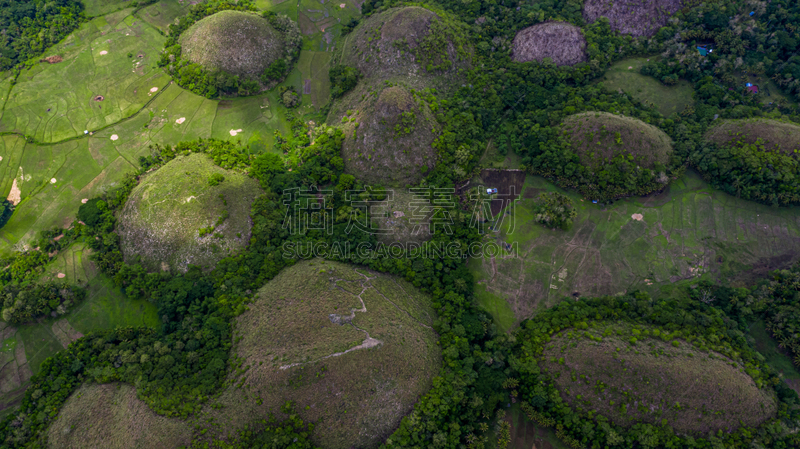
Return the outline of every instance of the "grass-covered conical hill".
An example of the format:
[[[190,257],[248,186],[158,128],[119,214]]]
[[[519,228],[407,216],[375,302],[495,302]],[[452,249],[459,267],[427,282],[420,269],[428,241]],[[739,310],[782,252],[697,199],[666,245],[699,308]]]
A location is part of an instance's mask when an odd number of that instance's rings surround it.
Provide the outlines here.
[[[644,168],[653,169],[659,166],[667,166],[673,153],[672,142],[668,135],[656,127],[635,118],[600,112],[586,112],[569,116],[564,119],[560,128],[573,149],[579,156],[582,163],[587,166],[592,166],[595,162],[609,160],[620,154],[631,158]]]
[[[95,448],[118,449],[151,448],[159,447],[168,448],[188,446],[191,442],[192,432],[191,426],[182,420],[158,415],[137,397],[135,388],[126,384],[110,383],[112,384],[86,384],[79,388],[69,397],[60,410],[57,418],[47,429],[47,447],[54,449],[65,448]]]
[[[467,26],[456,19],[419,6],[411,6],[390,9],[371,15],[360,23],[345,39],[341,63],[358,69],[365,78],[377,77],[383,80],[402,81],[415,87],[430,87],[431,82],[435,81],[445,88],[446,80],[461,69],[469,67],[472,59],[473,50],[469,42]]]
[[[565,22],[546,22],[526,28],[518,32],[514,38],[512,56],[513,60],[518,62],[541,61],[549,57],[557,66],[574,65],[587,60],[585,49],[586,41],[580,28]]]
[[[724,120],[709,129],[705,135],[705,139],[723,146],[739,146],[743,144],[751,145],[758,143],[763,144],[763,149],[770,151],[775,151],[790,155],[797,156],[800,151],[800,125],[792,122],[767,119],[756,118],[754,119],[732,120]]]
[[[251,230],[250,211],[252,203],[262,192],[256,181],[241,173],[226,170],[215,165],[208,156],[196,153],[191,155],[178,157],[157,170],[144,176],[139,185],[133,189],[118,218],[119,233],[123,255],[126,262],[133,263],[139,262],[150,271],[163,270],[185,271],[190,264],[212,269],[217,261],[244,247],[249,242]]]
[[[670,17],[684,6],[682,0],[619,0],[615,1],[603,0],[585,0],[583,8],[583,18],[588,23],[593,23],[603,17],[608,19],[613,30],[623,34],[629,34],[637,37],[642,36],[652,36],[662,27],[666,25]]]
[[[382,85],[374,89],[363,83],[357,89],[338,101],[330,111],[328,123],[341,124],[345,132],[342,154],[346,172],[352,174],[367,184],[389,186],[403,186],[417,184],[435,163],[436,153],[432,145],[438,132],[438,125],[425,100],[401,85],[390,86]]]
[[[239,11],[225,10],[204,18],[182,33],[179,39],[182,57],[212,72],[222,71],[232,75],[245,76],[260,76],[271,64],[284,56],[285,44],[283,36],[271,26],[268,20],[254,13]]]
[[[317,446],[330,449],[377,448],[396,428],[420,397],[428,391],[441,366],[441,354],[432,325],[435,317],[430,298],[404,280],[350,265],[316,259],[300,262],[283,270],[260,290],[246,312],[236,319],[233,351],[242,364],[242,377],[232,373],[227,384],[231,386],[212,402],[198,422],[208,423],[210,434],[233,435],[247,426],[251,428],[272,415],[282,419],[281,405],[292,400],[296,412],[304,421],[315,423],[312,439]]]

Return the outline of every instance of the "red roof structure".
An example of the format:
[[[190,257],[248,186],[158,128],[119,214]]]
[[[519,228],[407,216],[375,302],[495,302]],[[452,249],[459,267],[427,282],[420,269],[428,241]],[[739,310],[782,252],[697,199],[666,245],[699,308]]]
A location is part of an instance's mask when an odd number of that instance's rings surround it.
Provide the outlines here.
[[[758,93],[759,91],[758,86],[754,85],[751,85],[746,88],[748,92],[753,93]]]

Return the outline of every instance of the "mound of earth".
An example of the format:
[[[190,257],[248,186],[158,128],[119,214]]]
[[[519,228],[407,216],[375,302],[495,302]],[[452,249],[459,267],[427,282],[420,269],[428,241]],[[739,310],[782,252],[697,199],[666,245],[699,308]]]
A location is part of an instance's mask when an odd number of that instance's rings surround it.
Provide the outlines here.
[[[402,86],[384,87],[372,94],[360,95],[366,89],[361,85],[348,99],[363,98],[354,108],[344,111],[346,101],[334,106],[329,117],[329,123],[343,123],[345,138],[342,151],[346,172],[353,174],[367,184],[389,186],[417,184],[428,170],[434,166],[436,153],[432,145],[436,135],[437,124],[426,102]]]
[[[744,367],[718,353],[695,350],[691,344],[681,341],[676,346],[660,340],[647,338],[639,339],[635,346],[616,338],[603,337],[601,342],[579,337],[556,336],[545,346],[543,367],[552,375],[563,399],[570,404],[596,411],[620,426],[629,427],[641,421],[658,425],[666,422],[679,433],[708,434],[722,430],[728,432],[742,426],[755,427],[775,416],[777,409],[776,399],[773,394],[758,388],[752,378],[744,372]]]
[[[383,80],[398,78],[413,85],[424,84],[420,78],[428,79],[439,73],[452,72],[459,68],[469,67],[473,51],[469,43],[466,27],[454,19],[442,17],[425,8],[416,6],[389,9],[370,16],[361,22],[347,37],[341,63],[357,68],[366,78],[379,77]]]
[[[243,379],[232,375],[229,388],[208,409],[198,422],[213,418],[212,426],[227,435],[266,419],[272,414],[281,418],[280,407],[288,400],[295,402],[295,410],[305,422],[315,422],[313,436],[315,444],[327,448],[377,448],[393,431],[422,394],[428,391],[441,365],[441,355],[432,326],[434,315],[429,296],[422,294],[406,281],[353,266],[316,259],[299,263],[284,270],[262,288],[247,312],[238,317],[235,324],[234,349],[237,358],[243,362]]]
[[[179,157],[144,177],[138,186],[134,188],[119,216],[118,226],[124,260],[128,263],[141,262],[149,271],[168,270],[186,271],[190,264],[210,269],[221,259],[244,247],[249,242],[251,231],[250,210],[253,202],[262,192],[257,182],[243,174],[223,169],[217,166],[205,154],[195,154]]]
[[[513,60],[518,62],[541,61],[549,57],[557,66],[572,65],[588,60],[585,51],[586,41],[580,28],[565,22],[547,22],[528,27],[518,32],[514,39],[512,55]]]
[[[280,33],[273,28],[267,20],[253,13],[225,10],[204,18],[182,33],[179,39],[182,57],[213,72],[223,71],[233,75],[245,76],[243,75],[257,76],[263,73],[266,68],[284,55],[284,40]]]
[[[191,427],[181,420],[159,416],[137,397],[135,388],[125,384],[84,385],[71,395],[60,410],[57,420],[51,424],[47,431],[47,440],[49,448],[99,448],[118,449],[154,447],[171,448],[188,446],[191,441],[192,431]]]
[[[631,154],[642,167],[653,169],[659,164],[665,166],[669,163],[673,150],[671,140],[668,135],[656,127],[645,123],[637,119],[603,112],[586,112],[566,117],[561,125],[563,131],[584,165],[590,166],[599,158],[611,159],[618,154]]]
[[[593,23],[601,17],[608,17],[612,29],[622,34],[629,34],[637,37],[642,36],[651,36],[667,23],[670,16],[682,8],[682,0],[584,0],[583,16],[587,23]]]
[[[708,130],[705,136],[706,139],[723,146],[734,144],[753,144],[760,140],[764,145],[764,149],[772,151],[780,151],[793,155],[800,151],[800,125],[790,122],[786,122],[764,119],[746,119],[744,120],[726,120]]]

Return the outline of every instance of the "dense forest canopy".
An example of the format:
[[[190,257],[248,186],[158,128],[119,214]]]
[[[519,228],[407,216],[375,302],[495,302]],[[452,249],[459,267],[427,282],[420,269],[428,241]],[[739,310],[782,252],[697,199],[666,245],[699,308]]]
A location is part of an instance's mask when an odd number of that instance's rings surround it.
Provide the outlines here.
[[[49,47],[58,42],[76,29],[82,19],[83,6],[81,2],[73,0],[1,0],[0,5],[0,58],[0,70],[6,70],[18,63],[23,62],[30,58],[39,56]]]

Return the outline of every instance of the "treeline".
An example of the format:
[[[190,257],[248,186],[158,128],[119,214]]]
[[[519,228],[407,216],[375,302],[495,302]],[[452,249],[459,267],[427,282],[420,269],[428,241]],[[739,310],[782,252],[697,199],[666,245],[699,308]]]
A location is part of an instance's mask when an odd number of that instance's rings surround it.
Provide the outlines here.
[[[0,71],[8,70],[17,64],[41,55],[46,49],[61,40],[77,28],[83,19],[82,15],[83,7],[81,2],[73,0],[0,0],[0,35]]]

